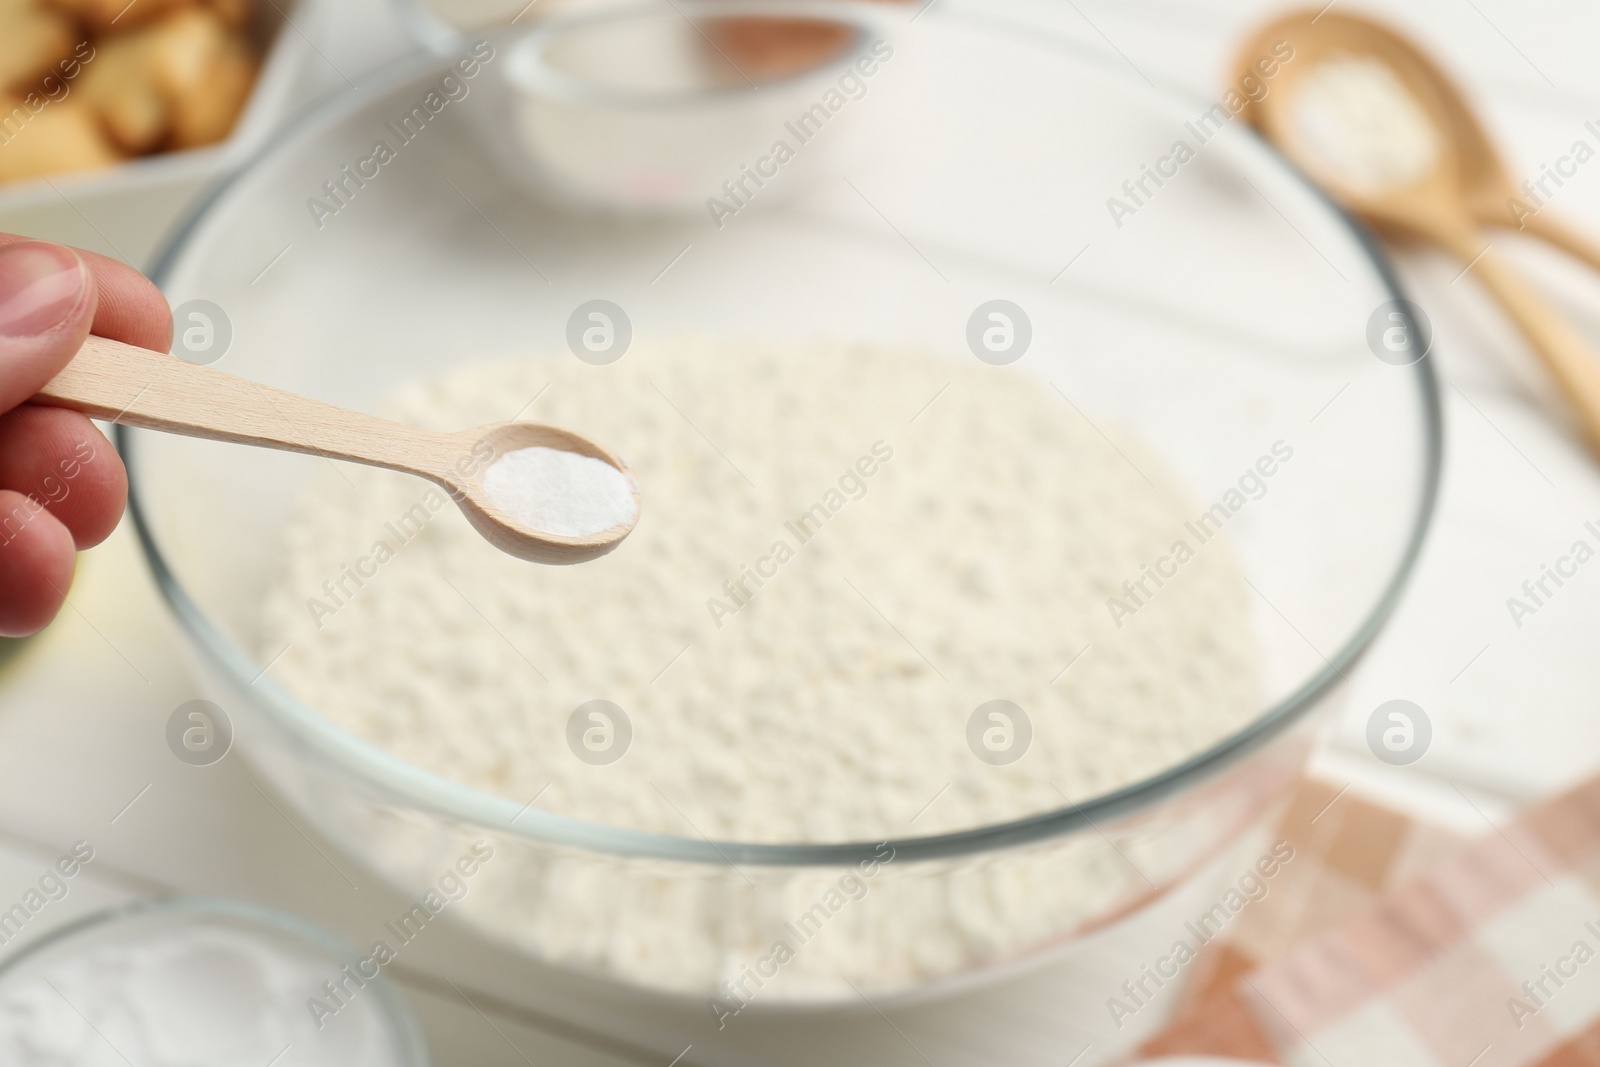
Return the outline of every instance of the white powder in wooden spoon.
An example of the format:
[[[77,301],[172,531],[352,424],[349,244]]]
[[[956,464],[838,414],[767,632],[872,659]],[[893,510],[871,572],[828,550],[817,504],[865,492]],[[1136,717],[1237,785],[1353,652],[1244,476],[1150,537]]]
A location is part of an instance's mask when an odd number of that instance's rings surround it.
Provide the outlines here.
[[[546,533],[574,537],[597,534],[634,520],[636,510],[631,479],[603,460],[553,448],[535,446],[509,452],[492,463],[483,476],[484,488],[492,504],[521,525]]]
[[[1294,100],[1294,119],[1299,133],[1319,165],[1359,191],[1367,194],[1410,185],[1425,178],[1436,164],[1440,153],[1437,134],[1427,114],[1393,70],[1376,58],[1338,54],[1306,73]]]

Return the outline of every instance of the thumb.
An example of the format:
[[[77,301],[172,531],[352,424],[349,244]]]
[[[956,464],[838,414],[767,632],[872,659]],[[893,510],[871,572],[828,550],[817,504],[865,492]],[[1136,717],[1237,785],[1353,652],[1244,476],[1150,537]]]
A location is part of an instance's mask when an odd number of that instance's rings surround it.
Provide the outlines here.
[[[41,242],[23,242],[0,247],[0,414],[31,398],[68,363],[88,335],[96,304],[96,290],[86,264],[69,248]]]

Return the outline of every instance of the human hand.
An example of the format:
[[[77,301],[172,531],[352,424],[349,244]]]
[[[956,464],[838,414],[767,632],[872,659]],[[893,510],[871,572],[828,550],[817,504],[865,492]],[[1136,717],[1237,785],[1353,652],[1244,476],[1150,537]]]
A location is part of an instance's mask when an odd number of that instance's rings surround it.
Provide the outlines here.
[[[113,447],[86,416],[67,410],[27,402],[70,361],[90,332],[162,352],[170,349],[171,313],[159,289],[133,269],[103,256],[0,233],[0,636],[23,636],[43,628],[59,611],[71,582],[76,551],[98,544],[117,526],[128,487],[123,466]]]

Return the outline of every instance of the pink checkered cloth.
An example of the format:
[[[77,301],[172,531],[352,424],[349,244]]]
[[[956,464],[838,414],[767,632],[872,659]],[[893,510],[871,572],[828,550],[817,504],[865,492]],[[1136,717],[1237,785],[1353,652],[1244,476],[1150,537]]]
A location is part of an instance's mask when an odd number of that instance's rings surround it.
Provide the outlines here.
[[[1439,831],[1315,780],[1304,780],[1277,829],[1297,850],[1284,880],[1227,942],[1208,948],[1184,1003],[1167,1029],[1140,1050],[1145,1056],[1191,1054],[1227,1056],[1301,1067],[1600,1067],[1600,777],[1525,811],[1516,820],[1463,845]]]

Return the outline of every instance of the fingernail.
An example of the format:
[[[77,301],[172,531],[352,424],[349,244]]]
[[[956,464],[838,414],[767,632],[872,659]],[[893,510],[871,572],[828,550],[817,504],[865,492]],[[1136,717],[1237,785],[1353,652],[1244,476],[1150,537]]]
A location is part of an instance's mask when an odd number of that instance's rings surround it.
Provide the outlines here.
[[[54,244],[27,242],[0,248],[0,337],[21,338],[38,336],[57,326],[73,312],[85,296],[88,280],[84,265],[71,250]]]

